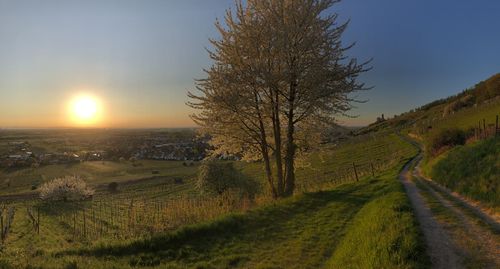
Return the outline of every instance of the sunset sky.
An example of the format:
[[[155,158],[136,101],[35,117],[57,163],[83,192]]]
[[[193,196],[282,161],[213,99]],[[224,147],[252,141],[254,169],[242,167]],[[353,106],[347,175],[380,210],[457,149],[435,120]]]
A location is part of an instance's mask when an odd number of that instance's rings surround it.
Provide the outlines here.
[[[99,119],[90,125],[98,127],[183,127],[194,126],[188,116],[192,111],[185,105],[187,90],[194,89],[194,79],[203,77],[202,69],[211,65],[205,50],[209,37],[218,37],[212,22],[224,15],[225,9],[233,6],[233,0],[130,0],[42,1],[0,0],[0,128],[16,127],[64,127],[79,126],[72,120],[75,101],[80,96],[89,96],[98,106]],[[346,44],[357,40],[356,46],[348,53],[364,61],[373,57],[373,70],[360,79],[375,87],[372,91],[360,94],[361,98],[370,100],[352,112],[358,118],[341,120],[348,125],[362,125],[372,122],[381,113],[391,116],[435,99],[456,93],[500,71],[500,22],[499,18],[500,1],[494,0],[462,1],[444,0],[403,1],[399,0],[345,0],[331,10],[340,13],[341,22],[351,18],[351,23],[344,37]]]

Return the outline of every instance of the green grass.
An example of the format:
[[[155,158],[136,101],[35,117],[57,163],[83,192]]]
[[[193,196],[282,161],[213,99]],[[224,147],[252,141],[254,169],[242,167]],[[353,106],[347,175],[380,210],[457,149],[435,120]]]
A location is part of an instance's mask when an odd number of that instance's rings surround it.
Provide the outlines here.
[[[347,229],[345,238],[341,242],[332,257],[328,263],[328,268],[426,268],[429,264],[425,257],[425,249],[415,221],[411,206],[403,192],[400,190],[395,190],[372,201],[363,207],[356,216],[353,222]]]
[[[480,141],[472,144],[457,147],[453,149],[444,157],[439,160],[432,166],[430,174],[435,181],[450,189],[475,200],[481,201],[490,206],[500,208],[500,138],[493,138],[484,141]]]

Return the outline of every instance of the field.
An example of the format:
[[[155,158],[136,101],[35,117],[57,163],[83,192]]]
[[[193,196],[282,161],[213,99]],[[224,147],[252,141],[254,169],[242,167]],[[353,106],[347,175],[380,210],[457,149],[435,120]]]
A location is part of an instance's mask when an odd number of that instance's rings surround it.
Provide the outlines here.
[[[34,168],[26,168],[18,170],[0,172],[0,178],[5,179],[0,184],[4,187],[0,190],[0,194],[9,194],[31,192],[31,186],[38,186],[44,182],[58,177],[62,177],[70,175],[77,175],[82,177],[90,184],[96,187],[103,186],[110,182],[125,183],[138,182],[153,178],[163,178],[166,180],[178,177],[183,178],[192,178],[196,173],[196,163],[191,166],[187,166],[183,165],[183,161],[167,161],[141,160],[136,162],[122,161],[124,162],[112,161],[91,161],[80,163],[51,165]],[[11,186],[7,187],[5,182],[8,178]],[[157,170],[156,174],[152,173]]]
[[[23,170],[25,174],[36,173],[58,177],[77,171],[98,189],[93,201],[78,203],[50,204],[34,201],[12,202],[6,205],[17,209],[10,232],[5,242],[2,260],[17,267],[32,264],[65,266],[73,261],[84,269],[86,265],[106,267],[116,264],[120,266],[143,266],[153,264],[184,266],[219,267],[226,263],[265,267],[279,261],[291,266],[299,255],[313,255],[307,265],[312,268],[330,260],[343,260],[342,255],[332,256],[335,248],[345,234],[349,235],[351,221],[360,221],[370,215],[374,210],[387,217],[361,229],[385,229],[385,221],[396,217],[399,222],[393,222],[394,238],[387,238],[387,245],[409,230],[407,249],[403,249],[397,261],[383,260],[381,264],[396,267],[399,262],[410,268],[418,267],[419,261],[406,257],[419,248],[417,228],[401,189],[395,178],[402,163],[415,153],[415,149],[394,134],[389,134],[363,138],[325,147],[322,154],[316,153],[309,157],[310,165],[304,165],[298,172],[299,195],[279,203],[271,202],[264,190],[253,199],[230,193],[215,197],[201,196],[193,187],[198,165],[186,166],[181,162],[155,161],[140,161],[142,166],[134,166],[128,162],[85,162],[72,166],[48,166],[30,170]],[[145,253],[141,256],[131,255],[109,257],[113,262],[107,264],[101,257],[89,258],[82,251],[105,253],[108,246],[117,251],[151,240],[160,244],[170,245],[168,237],[185,236],[186,248],[176,249],[174,254]],[[237,230],[230,232],[242,242],[225,243],[226,237],[214,238],[223,225],[237,226]],[[244,175],[259,178],[260,163],[236,163]],[[283,249],[273,250],[273,244],[265,238],[254,238],[265,231],[284,242],[275,246],[290,246]],[[200,229],[194,239],[206,234],[209,245],[195,245],[191,233]],[[104,187],[111,181],[119,182],[119,192],[111,193]],[[184,257],[173,264],[169,255]],[[280,253],[283,257],[273,261],[271,253]],[[202,252],[191,249],[197,247],[206,248],[207,252]],[[341,250],[353,247],[343,242]],[[297,255],[285,256],[290,251],[296,251]],[[228,257],[222,259],[223,253],[233,253]],[[158,170],[160,174],[152,175],[151,170]],[[26,179],[25,187],[33,183]],[[369,257],[359,257],[361,263]],[[267,255],[268,260],[256,259]],[[315,249],[318,240],[321,249]],[[267,246],[259,249],[256,244]],[[395,207],[387,207],[388,202]]]

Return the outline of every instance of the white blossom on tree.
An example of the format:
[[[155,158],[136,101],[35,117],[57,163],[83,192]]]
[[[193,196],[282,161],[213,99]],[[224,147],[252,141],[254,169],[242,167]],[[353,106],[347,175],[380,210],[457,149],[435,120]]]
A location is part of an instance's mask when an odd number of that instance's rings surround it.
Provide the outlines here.
[[[214,64],[206,70],[207,77],[198,81],[197,86],[199,94],[189,93],[191,100],[188,104],[200,112],[191,116],[203,131],[211,135],[215,154],[236,154],[245,158],[262,160],[271,192],[275,198],[292,195],[295,187],[295,164],[297,157],[317,146],[321,132],[334,124],[338,115],[345,115],[352,107],[353,102],[360,101],[350,97],[353,92],[366,89],[362,83],[357,82],[358,75],[367,70],[366,64],[358,64],[356,59],[349,59],[344,53],[352,46],[342,47],[341,37],[348,23],[338,24],[336,14],[330,10],[338,0],[247,0],[245,4],[238,0],[235,12],[227,11],[224,23],[215,22],[221,38],[217,40],[210,40],[213,47],[209,54]]]
[[[71,201],[82,200],[87,199],[93,196],[94,190],[88,186],[84,180],[76,176],[66,176],[68,177],[54,179],[41,185],[40,190],[40,197],[42,200],[65,201]]]

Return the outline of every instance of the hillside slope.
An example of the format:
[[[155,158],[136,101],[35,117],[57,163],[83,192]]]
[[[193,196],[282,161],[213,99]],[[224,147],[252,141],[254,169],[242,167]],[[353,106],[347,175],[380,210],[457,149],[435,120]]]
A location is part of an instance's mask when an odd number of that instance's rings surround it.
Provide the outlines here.
[[[359,264],[372,264],[372,269],[381,266],[385,268],[427,268],[428,261],[416,221],[401,185],[397,180],[397,175],[403,164],[417,152],[410,144],[400,144],[410,150],[402,151],[408,154],[390,169],[375,176],[365,176],[357,182],[343,184],[330,190],[303,194],[243,213],[226,215],[214,221],[184,227],[174,232],[156,235],[142,239],[114,241],[97,245],[70,248],[66,250],[56,250],[41,256],[32,256],[28,263],[32,266],[64,268],[130,268],[147,267],[170,268],[345,268],[346,262],[342,257],[347,254]],[[365,241],[362,252],[356,250],[357,246],[349,243],[353,234],[376,238],[376,240]],[[8,260],[16,266],[26,266],[18,259]]]
[[[499,113],[500,103],[500,73],[498,73],[472,87],[452,96],[434,101],[422,106],[403,113],[385,121],[373,123],[367,127],[360,130],[359,133],[367,133],[390,129],[404,129],[418,135],[426,135],[430,132],[451,126],[457,126],[465,129],[476,125],[479,120],[486,119],[487,123],[494,123],[494,117]]]
[[[433,180],[450,189],[475,200],[481,201],[492,207],[500,208],[500,137],[498,137],[463,146],[458,146],[439,158],[428,170]]]

